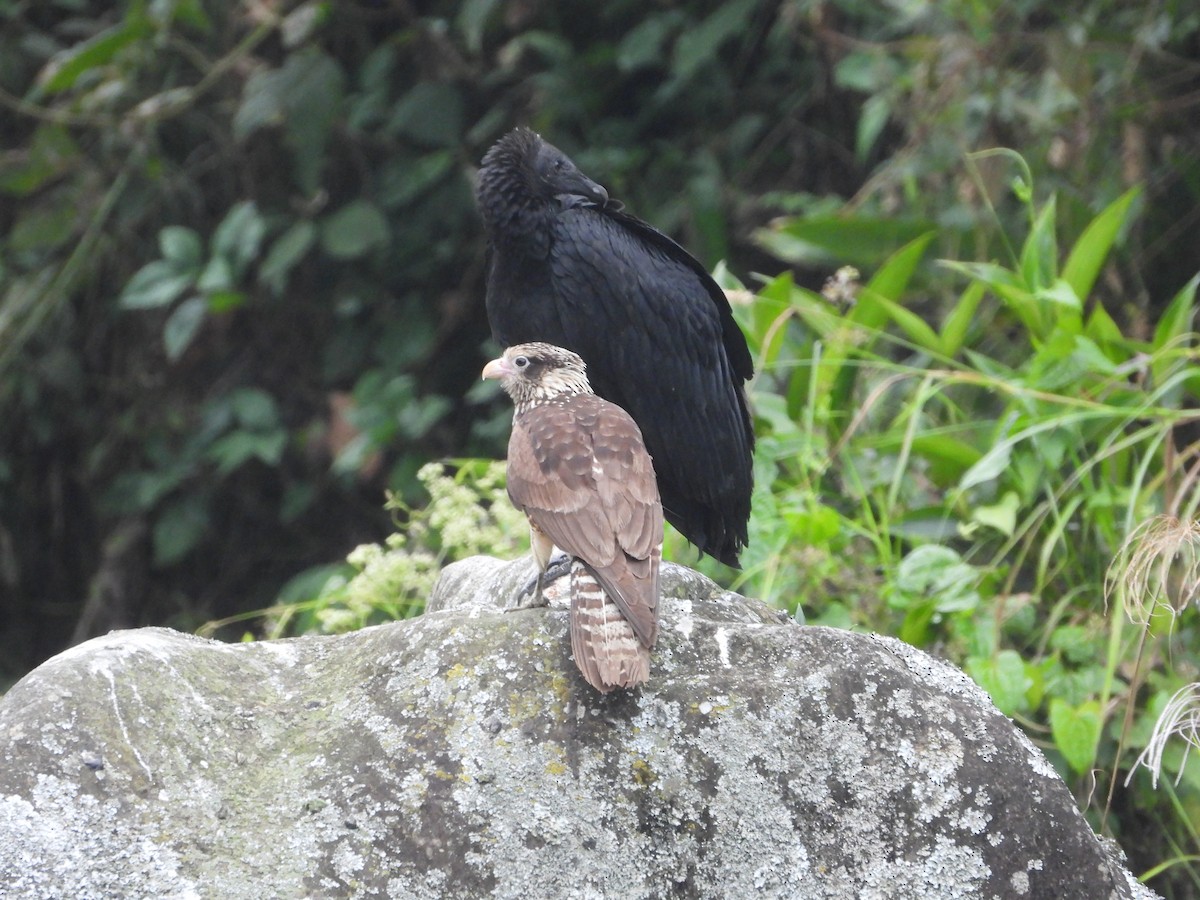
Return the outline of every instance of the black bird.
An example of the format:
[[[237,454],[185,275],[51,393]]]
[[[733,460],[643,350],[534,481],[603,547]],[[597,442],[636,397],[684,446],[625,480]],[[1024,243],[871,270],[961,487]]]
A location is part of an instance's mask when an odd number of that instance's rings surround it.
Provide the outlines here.
[[[734,567],[746,543],[751,501],[754,436],[743,383],[753,375],[752,357],[725,295],[697,259],[652,226],[628,214],[562,152],[527,128],[517,128],[500,139],[485,155],[477,182],[477,201],[490,241],[486,305],[493,336],[503,347],[537,341],[563,346],[584,358],[594,392],[628,411],[640,428],[653,461],[666,519],[702,551]]]

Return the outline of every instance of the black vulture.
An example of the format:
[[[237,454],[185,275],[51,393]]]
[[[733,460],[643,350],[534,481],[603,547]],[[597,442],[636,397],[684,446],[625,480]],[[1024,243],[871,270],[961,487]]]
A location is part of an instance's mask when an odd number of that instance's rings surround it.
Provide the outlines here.
[[[626,212],[564,154],[528,128],[517,128],[500,139],[484,156],[477,183],[477,201],[490,243],[486,305],[493,336],[501,346],[542,341],[570,349],[583,357],[594,392],[628,411],[640,428],[653,461],[666,519],[700,550],[733,567],[746,543],[751,501],[754,435],[743,384],[754,373],[751,355],[725,295],[697,260],[663,233]]]

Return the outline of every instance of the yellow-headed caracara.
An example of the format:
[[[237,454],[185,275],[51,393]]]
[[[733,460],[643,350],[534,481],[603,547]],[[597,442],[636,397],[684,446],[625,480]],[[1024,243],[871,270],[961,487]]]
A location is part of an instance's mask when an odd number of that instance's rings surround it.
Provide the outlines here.
[[[625,411],[591,392],[583,360],[573,352],[543,342],[512,346],[485,367],[483,377],[497,379],[516,405],[507,461],[508,494],[530,521],[531,542],[540,573],[546,572],[555,545],[570,556],[570,635],[575,662],[586,680],[600,692],[636,687],[649,679],[650,652],[658,633],[658,576],[663,536],[663,514],[652,463],[638,426]],[[534,599],[541,601],[540,577]]]

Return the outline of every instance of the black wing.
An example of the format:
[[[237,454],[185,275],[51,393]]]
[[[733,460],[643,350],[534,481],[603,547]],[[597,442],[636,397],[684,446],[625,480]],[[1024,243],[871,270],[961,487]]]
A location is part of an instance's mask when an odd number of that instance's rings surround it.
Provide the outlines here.
[[[752,483],[753,430],[742,383],[752,372],[751,357],[725,297],[698,262],[669,238],[637,219],[614,210],[566,209],[557,217],[549,257],[550,285],[560,338],[587,361],[589,378],[598,394],[626,409],[640,426],[654,463],[666,517],[703,551],[733,565],[746,541]]]

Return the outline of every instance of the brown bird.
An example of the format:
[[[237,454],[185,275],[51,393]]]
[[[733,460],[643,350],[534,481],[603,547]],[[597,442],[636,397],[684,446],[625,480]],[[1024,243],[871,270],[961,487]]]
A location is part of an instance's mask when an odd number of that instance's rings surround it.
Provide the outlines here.
[[[582,358],[572,352],[544,342],[514,345],[483,369],[483,378],[497,378],[516,405],[507,461],[508,494],[530,521],[531,542],[540,575],[546,574],[555,545],[570,556],[570,634],[575,661],[585,679],[600,692],[636,687],[649,679],[650,652],[658,633],[658,575],[663,535],[663,512],[652,464],[638,426],[623,409],[593,394]],[[540,576],[531,606],[542,602]]]

